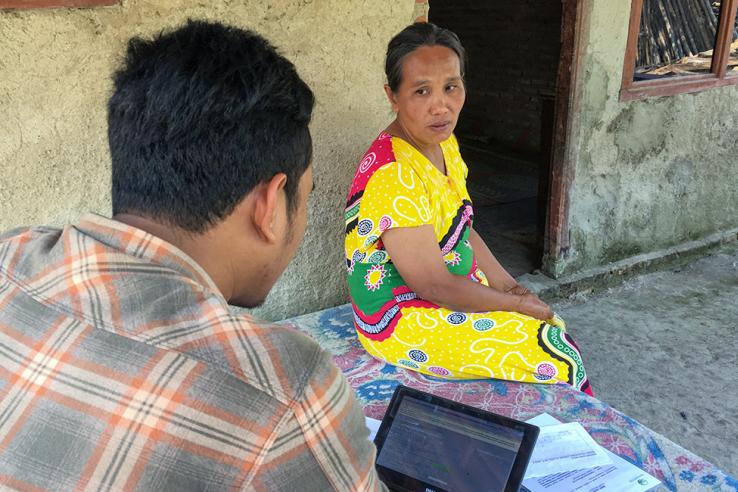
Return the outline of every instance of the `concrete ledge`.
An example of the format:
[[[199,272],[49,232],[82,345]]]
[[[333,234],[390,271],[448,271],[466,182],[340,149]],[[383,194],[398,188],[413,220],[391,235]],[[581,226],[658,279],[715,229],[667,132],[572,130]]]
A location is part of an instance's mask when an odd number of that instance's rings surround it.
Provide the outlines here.
[[[540,297],[550,301],[568,297],[577,293],[589,293],[603,290],[621,283],[625,279],[632,276],[662,269],[678,267],[692,261],[698,257],[723,244],[738,240],[738,227],[730,230],[717,233],[698,240],[691,241],[653,252],[633,256],[604,266],[586,270],[575,274],[554,279],[538,271],[531,274],[525,274],[517,278],[518,282],[534,292]]]

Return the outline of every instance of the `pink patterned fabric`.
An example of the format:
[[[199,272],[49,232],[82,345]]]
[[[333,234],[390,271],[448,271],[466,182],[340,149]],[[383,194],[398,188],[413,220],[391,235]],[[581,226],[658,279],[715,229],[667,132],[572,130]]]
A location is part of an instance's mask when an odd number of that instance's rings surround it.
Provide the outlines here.
[[[677,491],[705,490],[738,492],[738,481],[715,466],[651,431],[643,425],[606,404],[566,385],[523,384],[497,380],[479,380],[456,382],[431,377],[390,365],[371,357],[361,346],[352,324],[352,312],[349,304],[285,321],[311,336],[334,355],[333,360],[347,378],[364,408],[365,415],[378,419],[382,418],[396,385],[401,384],[513,418],[525,420],[545,412],[564,422],[580,421],[598,443],[661,480],[663,485],[658,489]]]

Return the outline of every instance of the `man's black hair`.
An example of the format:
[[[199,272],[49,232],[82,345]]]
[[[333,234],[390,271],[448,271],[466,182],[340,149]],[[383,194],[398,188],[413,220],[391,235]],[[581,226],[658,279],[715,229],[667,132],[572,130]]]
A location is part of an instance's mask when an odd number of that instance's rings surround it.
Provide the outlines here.
[[[114,214],[131,213],[152,218],[199,234],[229,215],[240,201],[258,184],[281,172],[287,175],[285,189],[290,211],[294,211],[298,182],[312,160],[312,141],[308,127],[314,103],[314,96],[309,88],[299,77],[292,63],[279,54],[269,42],[254,32],[217,23],[191,20],[178,29],[158,34],[152,39],[132,38],[123,65],[114,75],[114,92],[108,104],[108,133],[112,164],[112,202]]]
[[[466,52],[457,35],[451,30],[439,27],[431,23],[415,23],[406,27],[391,39],[388,45],[385,62],[385,72],[390,89],[396,93],[402,81],[402,67],[405,57],[422,46],[444,46],[455,52],[459,59],[461,76],[465,77],[466,63]]]

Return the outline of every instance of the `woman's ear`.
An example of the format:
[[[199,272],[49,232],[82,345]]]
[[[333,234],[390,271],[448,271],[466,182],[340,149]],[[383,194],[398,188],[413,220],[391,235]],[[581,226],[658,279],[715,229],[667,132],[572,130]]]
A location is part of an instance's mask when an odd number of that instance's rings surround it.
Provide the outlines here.
[[[278,173],[269,180],[257,186],[254,206],[253,219],[255,228],[257,232],[263,239],[269,243],[277,243],[278,237],[275,225],[280,213],[286,213],[286,198],[284,194],[284,189],[287,179],[286,173]]]
[[[385,84],[384,87],[385,92],[388,99],[391,105],[392,109],[392,111],[396,113],[398,112],[398,108],[396,95],[388,84]]]

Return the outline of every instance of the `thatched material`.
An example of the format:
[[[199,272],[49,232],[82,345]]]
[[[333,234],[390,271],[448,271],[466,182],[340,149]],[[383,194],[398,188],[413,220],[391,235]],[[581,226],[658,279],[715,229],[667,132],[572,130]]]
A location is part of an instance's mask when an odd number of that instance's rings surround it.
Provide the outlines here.
[[[677,62],[686,57],[694,56],[713,49],[719,20],[715,12],[719,12],[721,2],[706,0],[644,0],[636,60],[636,70],[640,72]],[[738,30],[733,34],[738,38]]]

